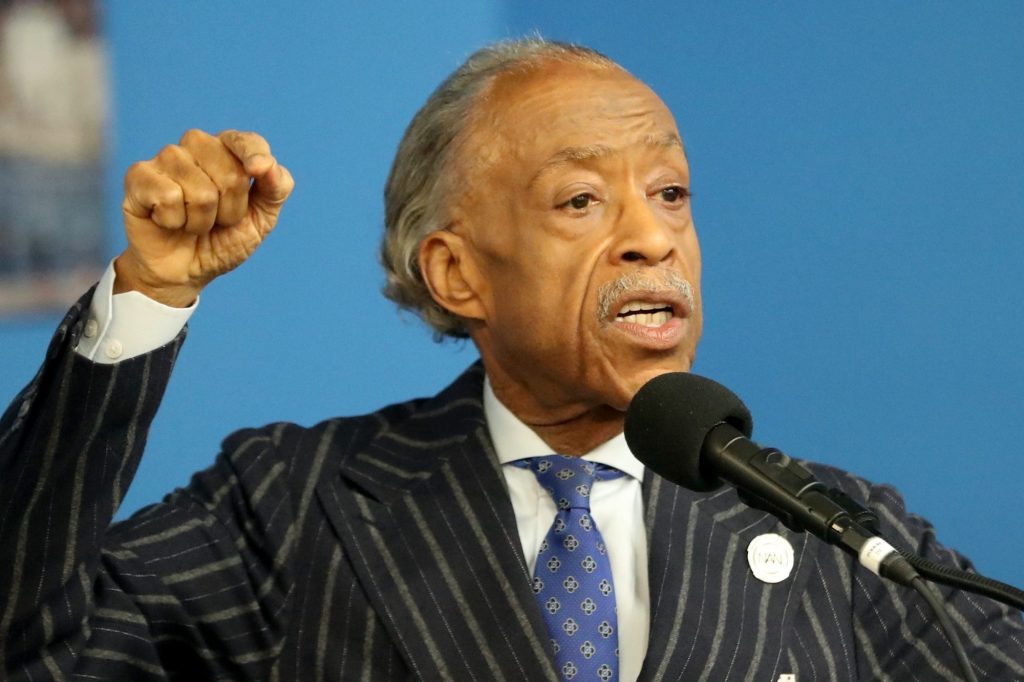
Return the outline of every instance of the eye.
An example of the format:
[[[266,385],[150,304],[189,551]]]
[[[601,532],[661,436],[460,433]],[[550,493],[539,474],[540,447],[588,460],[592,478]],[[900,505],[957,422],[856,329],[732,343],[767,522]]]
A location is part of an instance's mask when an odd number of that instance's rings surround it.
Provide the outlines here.
[[[691,194],[687,188],[677,185],[674,185],[663,188],[659,192],[661,199],[669,203],[683,203]]]
[[[592,206],[597,200],[593,194],[585,192],[574,196],[564,203],[561,207],[570,208],[574,210],[584,210]]]

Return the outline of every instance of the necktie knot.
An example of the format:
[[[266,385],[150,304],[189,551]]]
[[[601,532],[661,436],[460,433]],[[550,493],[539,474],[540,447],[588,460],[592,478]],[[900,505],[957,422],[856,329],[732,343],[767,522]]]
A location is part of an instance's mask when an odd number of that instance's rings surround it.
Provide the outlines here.
[[[548,455],[518,460],[515,464],[533,471],[539,483],[552,496],[559,510],[575,509],[590,510],[590,494],[595,480],[610,480],[624,475],[622,471],[606,465],[585,460],[581,458],[561,455]]]

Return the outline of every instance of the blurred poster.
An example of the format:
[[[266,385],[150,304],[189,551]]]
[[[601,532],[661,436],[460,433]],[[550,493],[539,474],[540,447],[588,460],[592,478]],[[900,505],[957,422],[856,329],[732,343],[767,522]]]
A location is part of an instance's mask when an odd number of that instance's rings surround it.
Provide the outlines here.
[[[108,104],[106,49],[98,30],[101,22],[95,0],[0,0],[0,315],[63,308],[76,299],[101,273],[104,259],[103,200],[104,135]]]

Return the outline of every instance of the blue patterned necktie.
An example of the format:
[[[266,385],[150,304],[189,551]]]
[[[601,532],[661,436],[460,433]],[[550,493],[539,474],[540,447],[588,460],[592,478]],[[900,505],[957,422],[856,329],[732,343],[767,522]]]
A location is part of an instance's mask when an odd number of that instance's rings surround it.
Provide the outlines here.
[[[574,457],[549,455],[519,460],[514,464],[533,471],[542,487],[552,495],[557,507],[557,514],[551,527],[541,544],[534,571],[533,590],[539,600],[555,652],[556,665],[562,680],[618,680],[618,639],[615,596],[609,559],[603,539],[590,513],[590,491],[595,479],[608,480],[624,475],[620,470]]]

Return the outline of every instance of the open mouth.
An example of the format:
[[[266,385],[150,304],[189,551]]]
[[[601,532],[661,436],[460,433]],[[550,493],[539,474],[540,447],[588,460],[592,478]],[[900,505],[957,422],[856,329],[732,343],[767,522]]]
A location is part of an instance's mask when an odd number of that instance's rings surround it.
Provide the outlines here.
[[[671,304],[664,302],[632,301],[624,305],[615,317],[616,322],[625,322],[651,328],[657,328],[663,326],[675,317],[674,309]]]

